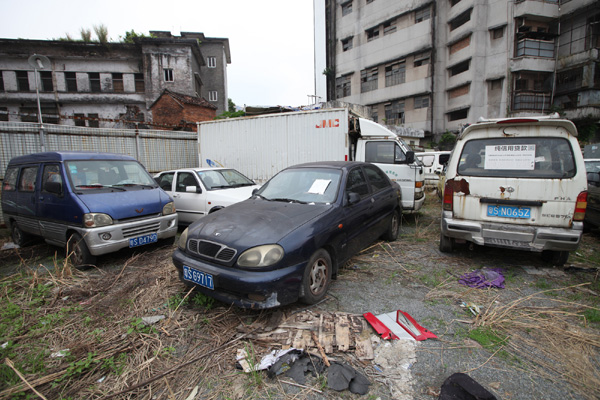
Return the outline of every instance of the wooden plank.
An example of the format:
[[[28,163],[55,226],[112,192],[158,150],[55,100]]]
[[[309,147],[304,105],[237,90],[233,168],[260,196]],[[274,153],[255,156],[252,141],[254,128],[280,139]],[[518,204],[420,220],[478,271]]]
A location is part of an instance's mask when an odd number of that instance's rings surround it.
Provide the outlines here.
[[[370,332],[367,328],[367,322],[361,317],[361,332],[355,338],[356,346],[356,350],[355,354],[359,360],[374,360],[374,352],[373,347],[371,343],[370,336]]]
[[[349,336],[350,332],[349,328],[348,315],[342,315],[336,316],[335,325],[335,339],[337,347],[339,351],[348,351],[350,346],[350,338]]]
[[[334,332],[335,326],[332,314],[328,314],[324,316],[323,329],[324,333],[322,338],[321,343],[326,353],[329,354],[333,353],[334,349],[334,343],[335,339]]]

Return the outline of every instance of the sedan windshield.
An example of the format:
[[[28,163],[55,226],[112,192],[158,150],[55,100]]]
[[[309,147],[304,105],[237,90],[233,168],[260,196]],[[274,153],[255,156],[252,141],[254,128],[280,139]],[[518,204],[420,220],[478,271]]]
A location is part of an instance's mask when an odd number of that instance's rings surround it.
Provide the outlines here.
[[[296,168],[285,170],[276,175],[256,193],[266,200],[306,203],[331,203],[335,201],[337,196],[338,190],[340,184],[342,172],[338,170],[322,168]]]
[[[586,172],[600,172],[600,160],[593,160],[587,161],[589,160],[584,160],[585,162]]]
[[[206,188],[209,190],[224,189],[255,185],[254,182],[236,170],[232,169],[224,169],[222,170],[217,170],[197,171],[197,174]]]
[[[155,187],[156,183],[143,167],[137,161],[113,160],[83,160],[81,161],[67,161],[67,168],[68,176],[74,187],[84,190],[100,189],[110,187],[141,186],[146,186]]]

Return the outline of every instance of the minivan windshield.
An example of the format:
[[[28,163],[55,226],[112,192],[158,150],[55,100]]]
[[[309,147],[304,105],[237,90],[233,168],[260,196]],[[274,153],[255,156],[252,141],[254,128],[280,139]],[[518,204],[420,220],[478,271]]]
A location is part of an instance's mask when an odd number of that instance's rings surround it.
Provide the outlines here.
[[[573,152],[570,144],[566,139],[551,137],[540,137],[518,138],[505,138],[474,139],[467,142],[464,146],[457,169],[457,175],[485,177],[543,178],[570,178],[575,176],[576,170]]]
[[[74,187],[81,190],[88,190],[117,187],[146,186],[156,187],[156,183],[143,167],[137,161],[119,160],[76,160],[76,161],[66,161],[66,168],[69,179]]]
[[[335,201],[337,196],[342,174],[340,170],[320,168],[296,168],[283,170],[264,185],[257,193],[261,198],[268,200],[302,203],[331,203]]]

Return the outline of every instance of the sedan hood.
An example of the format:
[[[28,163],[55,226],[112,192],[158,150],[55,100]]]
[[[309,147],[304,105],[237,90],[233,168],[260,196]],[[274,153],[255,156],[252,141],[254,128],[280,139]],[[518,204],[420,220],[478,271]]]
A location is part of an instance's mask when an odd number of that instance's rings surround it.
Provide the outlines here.
[[[225,206],[245,200],[249,199],[252,195],[253,190],[261,187],[258,185],[253,185],[251,186],[247,186],[235,188],[226,188],[209,191],[207,195],[208,200],[219,205]]]
[[[308,222],[331,209],[334,206],[322,204],[304,204],[269,201],[262,199],[249,199],[208,215],[190,226],[189,231],[189,237],[208,240],[225,244],[239,250],[263,244],[277,243],[284,237]]]

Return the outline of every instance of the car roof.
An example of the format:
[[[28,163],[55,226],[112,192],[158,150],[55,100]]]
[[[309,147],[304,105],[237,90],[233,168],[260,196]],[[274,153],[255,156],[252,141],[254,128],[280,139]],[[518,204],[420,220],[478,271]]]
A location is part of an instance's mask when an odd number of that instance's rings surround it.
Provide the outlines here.
[[[556,113],[551,115],[494,119],[481,119],[476,123],[469,125],[459,134],[457,139],[459,140],[463,139],[472,132],[479,131],[486,129],[502,132],[506,127],[548,127],[552,128],[561,127],[570,134],[576,137],[577,135],[577,130],[574,124],[570,120],[558,118],[560,117]]]
[[[60,152],[50,152],[34,153],[15,157],[10,160],[9,164],[19,164],[39,162],[59,162],[73,160],[131,160],[136,161],[134,157],[122,154],[98,152]]]
[[[343,169],[361,165],[372,165],[364,162],[354,161],[320,161],[318,162],[314,162],[299,164],[287,167],[286,169],[301,168],[324,168]]]
[[[185,171],[191,171],[200,172],[206,171],[227,170],[234,170],[234,168],[216,167],[211,167],[197,168],[191,167],[193,168],[184,168],[169,170],[162,171],[157,174],[159,174],[176,172]]]

